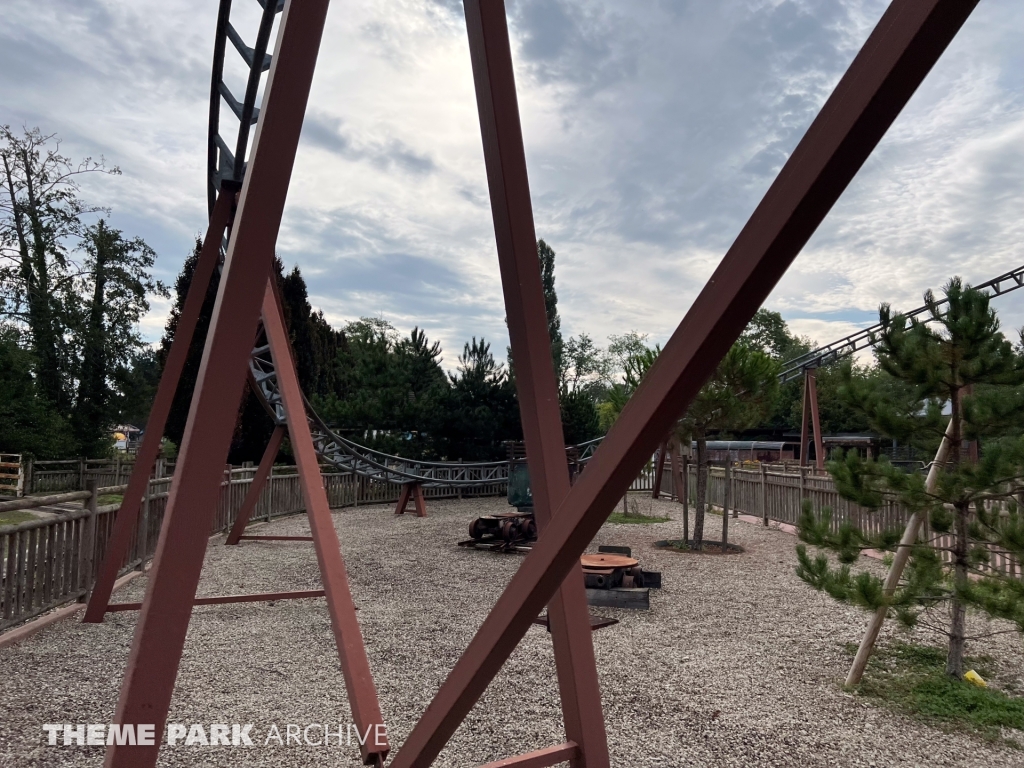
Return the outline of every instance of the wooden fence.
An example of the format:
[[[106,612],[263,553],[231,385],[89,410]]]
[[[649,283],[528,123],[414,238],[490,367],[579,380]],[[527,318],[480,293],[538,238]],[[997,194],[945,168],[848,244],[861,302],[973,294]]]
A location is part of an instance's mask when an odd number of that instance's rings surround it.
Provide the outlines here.
[[[796,525],[802,513],[804,500],[809,501],[813,510],[819,511],[827,507],[832,510],[831,527],[835,532],[848,521],[869,535],[888,530],[905,528],[910,513],[894,501],[888,501],[879,509],[864,508],[840,496],[830,475],[807,467],[787,472],[783,466],[752,466],[730,467],[730,510],[777,522]],[[1023,565],[1004,550],[989,545],[990,562],[981,569],[1024,579]],[[708,503],[718,507],[724,507],[726,482],[724,466],[711,466],[708,480]],[[938,536],[933,543],[943,549],[941,556],[947,563],[953,557],[946,549],[953,545],[953,536]],[[691,464],[688,468],[688,488],[691,502],[695,499],[696,467]],[[663,476],[662,492],[675,499],[670,470],[666,468]],[[926,522],[921,534],[924,539],[931,539],[933,535]]]
[[[19,497],[24,494],[24,482],[22,458],[20,454],[10,454],[0,453],[0,497],[9,495]]]
[[[116,486],[127,483],[133,468],[133,458],[120,458],[113,459],[84,459],[23,461],[24,495],[55,492],[84,490],[90,480],[94,480],[102,487]],[[161,458],[157,460],[155,475],[158,479],[173,474],[174,461]]]
[[[69,601],[84,600],[94,581],[105,554],[119,505],[99,506],[97,500],[103,492],[123,491],[123,487],[105,487],[100,487],[81,509],[11,526],[0,526],[0,631]],[[162,524],[171,477],[151,478],[140,512],[140,520],[119,571],[123,573],[138,567],[153,556]],[[349,473],[323,473],[323,480],[331,508],[398,501],[401,489],[400,485],[375,483]],[[275,467],[263,490],[252,515],[254,522],[299,513],[305,510],[301,486],[293,467]],[[226,469],[211,534],[230,528],[249,488],[255,467]],[[458,489],[426,488],[423,495],[433,499],[505,495],[506,483],[495,483],[482,486]],[[128,478],[130,466],[119,475],[104,466],[97,471],[84,464],[85,479]],[[70,482],[71,470],[61,467],[46,471],[64,475],[62,482]],[[83,493],[68,494],[82,500]]]

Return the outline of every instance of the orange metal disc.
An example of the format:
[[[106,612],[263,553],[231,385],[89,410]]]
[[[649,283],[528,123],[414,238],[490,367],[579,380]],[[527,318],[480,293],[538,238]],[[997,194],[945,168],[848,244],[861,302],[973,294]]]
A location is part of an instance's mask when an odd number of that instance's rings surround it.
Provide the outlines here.
[[[586,554],[581,557],[581,565],[585,568],[631,568],[638,565],[638,561],[634,558],[616,554],[603,554]]]

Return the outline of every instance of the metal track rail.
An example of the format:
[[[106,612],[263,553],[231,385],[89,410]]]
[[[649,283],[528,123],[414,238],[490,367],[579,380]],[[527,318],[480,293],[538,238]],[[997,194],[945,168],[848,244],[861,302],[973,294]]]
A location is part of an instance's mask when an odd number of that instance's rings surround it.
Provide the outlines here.
[[[870,327],[818,348],[785,363],[784,369],[779,375],[780,384],[784,384],[802,377],[805,370],[821,367],[853,355],[859,350],[875,345],[874,337],[881,329],[881,324],[876,323]],[[1024,265],[974,287],[985,291],[991,296],[1001,296],[1024,286]],[[905,317],[914,318],[928,312],[928,306],[921,306],[909,312],[903,313]],[[945,298],[936,303],[940,307],[948,303]]]

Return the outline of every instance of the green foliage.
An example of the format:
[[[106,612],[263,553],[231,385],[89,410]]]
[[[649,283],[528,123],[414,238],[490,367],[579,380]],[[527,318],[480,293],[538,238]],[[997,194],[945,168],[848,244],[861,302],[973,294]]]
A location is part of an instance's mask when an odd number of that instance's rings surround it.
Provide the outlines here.
[[[741,341],[733,345],[694,398],[679,423],[679,433],[701,441],[712,430],[740,430],[757,423],[770,405],[778,387],[778,362],[761,350],[747,345]]]
[[[82,351],[81,365],[78,373],[79,385],[71,420],[80,455],[101,456],[110,452],[113,442],[109,428],[116,420],[115,397],[120,394],[114,388],[116,382],[128,378],[127,369],[144,347],[137,325],[149,308],[149,294],[168,296],[167,288],[150,276],[157,254],[140,238],[126,239],[121,231],[107,227],[102,218],[96,225],[86,228],[84,235],[85,267],[80,294],[90,296],[82,303],[77,335]]]
[[[88,158],[77,164],[60,154],[60,141],[35,129],[16,134],[4,125],[0,132],[0,318],[15,331],[18,346],[28,354],[31,388],[22,376],[20,396],[28,400],[46,399],[49,406],[35,416],[38,425],[26,431],[13,424],[7,430],[21,434],[10,444],[33,445],[29,450],[40,455],[103,455],[112,447],[111,427],[120,420],[121,412],[138,394],[130,389],[140,381],[133,369],[145,352],[138,330],[139,319],[148,311],[150,294],[166,295],[162,285],[150,277],[156,254],[140,238],[128,238],[101,219],[90,225],[91,216],[104,210],[87,205],[80,197],[79,177],[93,172],[120,173]],[[63,421],[69,422],[74,440],[69,443]]]
[[[451,385],[447,392],[441,421],[436,437],[440,455],[449,459],[483,460],[504,458],[505,452],[503,443],[508,440],[522,439],[515,391],[503,366],[495,361],[486,341],[474,339],[466,344],[456,373],[449,375]]]
[[[1000,332],[998,319],[989,306],[988,297],[954,278],[944,287],[947,303],[944,308],[931,292],[925,293],[926,316],[909,319],[883,304],[879,313],[881,329],[874,341],[882,375],[857,376],[849,363],[841,367],[842,395],[849,405],[863,413],[873,428],[900,441],[935,451],[946,432],[950,444],[947,464],[941,468],[931,489],[922,475],[905,473],[884,458],[868,461],[853,453],[836,452],[828,466],[840,495],[872,510],[893,502],[927,519],[932,537],[913,546],[904,575],[893,596],[886,597],[871,584],[853,587],[860,579],[843,573],[861,548],[896,551],[901,531],[893,530],[869,536],[847,524],[832,532],[826,510],[816,517],[806,509],[799,530],[802,540],[836,553],[842,566],[833,570],[822,554],[813,560],[801,553],[798,575],[814,587],[869,609],[887,606],[905,626],[914,626],[929,609],[949,603],[947,674],[957,676],[962,672],[966,606],[973,606],[1024,629],[1024,592],[1019,581],[992,569],[994,549],[1021,557],[1024,529],[1013,495],[1024,474],[1024,395],[1024,358]],[[979,461],[965,461],[963,437],[983,438]],[[934,547],[939,536],[947,536],[948,562]]]
[[[903,714],[909,715],[939,728],[976,735],[991,741],[1003,741],[1003,728],[1024,731],[1024,699],[1004,693],[991,687],[981,688],[961,680],[953,680],[944,673],[944,652],[938,648],[897,642],[877,651],[868,664],[866,675],[856,691],[859,695],[879,702]],[[991,675],[991,661],[983,657],[967,657],[965,666],[975,669],[985,678]],[[1008,745],[1020,747],[1018,743],[1007,740]],[[854,646],[849,649],[851,654],[857,652]]]
[[[9,330],[0,332],[0,392],[4,393],[0,400],[0,451],[26,454],[39,459],[64,458],[75,453],[75,442],[69,424],[56,410],[49,399],[39,391],[33,373],[35,359],[31,352],[20,347],[16,341],[16,334]]]
[[[564,369],[563,354],[563,340],[561,332],[561,323],[557,308],[557,294],[555,288],[555,252],[542,238],[538,243],[538,256],[540,263],[542,285],[544,296],[549,336],[551,342],[553,363],[556,373],[560,373]]]
[[[0,315],[24,329],[33,354],[39,394],[47,398],[58,411],[65,414],[71,407],[75,371],[68,366],[77,362],[76,342],[71,338],[79,296],[77,282],[82,270],[72,257],[76,244],[85,234],[85,216],[102,210],[85,204],[79,196],[79,176],[94,172],[107,172],[102,161],[93,162],[89,157],[77,164],[60,154],[60,142],[52,135],[43,135],[37,127],[15,135],[8,126],[0,126],[0,301]],[[119,174],[115,167],[108,173]]]

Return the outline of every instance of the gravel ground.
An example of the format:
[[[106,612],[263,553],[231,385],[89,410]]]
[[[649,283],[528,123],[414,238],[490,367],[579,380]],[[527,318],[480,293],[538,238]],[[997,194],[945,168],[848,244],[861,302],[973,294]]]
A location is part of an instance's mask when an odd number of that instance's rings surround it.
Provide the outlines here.
[[[655,539],[683,537],[680,522],[653,525],[605,525],[594,544],[629,544],[646,569],[663,571],[664,589],[652,593],[650,612],[593,609],[622,621],[594,635],[613,766],[1022,766],[1024,752],[937,730],[852,697],[839,688],[850,662],[842,644],[859,640],[866,616],[806,587],[794,576],[794,537],[740,521],[730,525],[730,540],[747,549],[741,556],[695,556],[652,549]],[[523,558],[456,548],[472,517],[508,509],[502,499],[431,503],[429,518],[394,517],[385,506],[358,507],[334,514],[392,744],[399,746]],[[285,735],[286,724],[349,723],[348,707],[324,600],[198,607],[193,615],[169,720],[180,723],[253,723],[254,747],[163,747],[160,766],[244,767],[357,766],[356,748],[264,744],[273,724]],[[100,626],[65,620],[0,654],[0,766],[100,766],[103,747],[47,747],[42,723],[111,721],[135,623],[135,614],[116,613]],[[534,627],[439,758],[437,766],[470,766],[561,742],[563,737],[550,641],[544,629]],[[228,549],[216,538],[209,547],[199,595],[318,588],[319,576],[311,544],[298,542],[247,542]],[[987,641],[983,650],[997,658],[1005,672],[997,682],[1023,683],[1020,637],[1006,635]],[[309,532],[304,516],[264,525],[261,532],[294,535]],[[145,579],[140,577],[115,596],[118,601],[141,600]],[[644,502],[651,512],[679,516],[681,508],[667,502]],[[716,539],[721,517],[711,516],[707,536]]]

